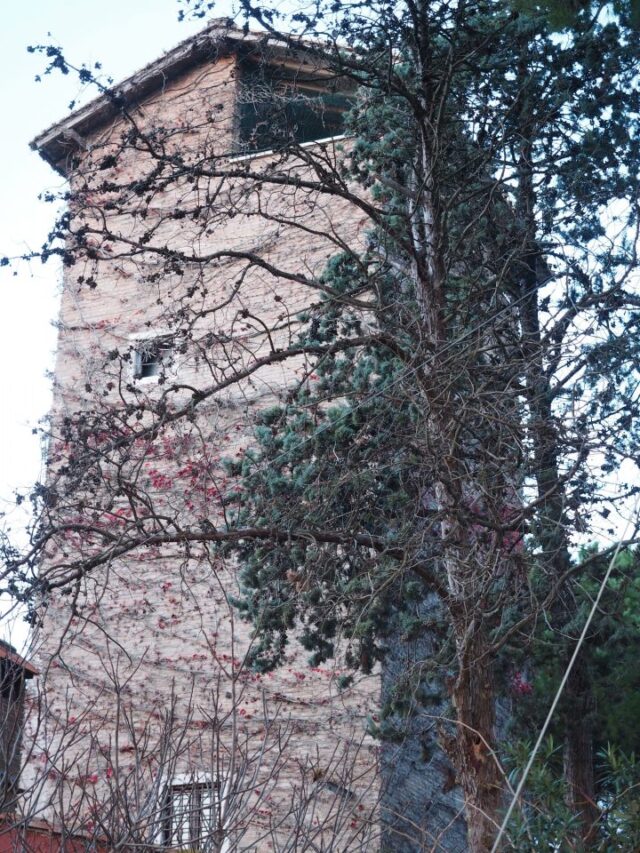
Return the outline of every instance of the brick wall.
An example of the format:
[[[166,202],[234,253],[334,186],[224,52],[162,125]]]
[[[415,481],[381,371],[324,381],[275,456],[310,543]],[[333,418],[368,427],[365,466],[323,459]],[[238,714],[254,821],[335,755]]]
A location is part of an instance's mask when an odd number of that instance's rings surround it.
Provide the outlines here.
[[[183,773],[201,771],[221,780],[240,780],[235,811],[227,821],[242,849],[268,849],[303,824],[307,832],[340,833],[340,850],[359,849],[377,814],[377,746],[364,735],[366,717],[377,705],[379,677],[360,678],[347,692],[337,688],[342,663],[311,669],[302,650],[292,643],[283,669],[263,677],[243,670],[242,661],[252,642],[251,627],[239,621],[229,600],[236,588],[236,565],[195,546],[187,555],[183,549],[150,548],[111,562],[68,593],[52,593],[37,640],[47,714],[31,716],[32,748],[27,760],[25,809],[86,832],[125,788],[138,790],[120,824],[159,822],[144,792]],[[171,397],[174,407],[186,403],[193,389],[218,382],[232,369],[244,369],[271,348],[285,345],[296,330],[289,320],[318,296],[302,282],[275,276],[262,266],[217,252],[253,253],[281,270],[314,275],[341,245],[354,245],[361,237],[361,224],[344,203],[294,188],[257,187],[254,181],[200,175],[194,183],[186,175],[151,193],[113,187],[140,182],[156,164],[140,142],[132,146],[123,137],[129,127],[119,119],[96,134],[73,176],[72,235],[80,226],[98,232],[86,238],[90,256],[66,269],[61,308],[50,465],[53,473],[69,451],[54,434],[66,415],[100,406],[111,413],[137,399],[156,399],[164,387],[154,379],[133,381],[132,362],[141,342],[158,333],[174,334],[178,323],[189,330],[183,352],[175,351],[166,368],[168,379],[185,387]],[[304,360],[268,366],[201,405],[197,417],[151,439],[139,449],[137,479],[157,513],[215,523],[220,519],[221,459],[247,446],[252,415],[303,374]],[[162,157],[182,156],[185,165],[204,172],[217,155],[231,150],[235,125],[236,60],[230,56],[213,59],[172,82],[130,115],[147,132],[163,127]],[[184,252],[183,271],[177,272],[167,257],[135,246],[144,233],[151,234],[150,244]],[[238,160],[238,169],[269,169],[273,154]],[[124,497],[108,519],[98,519],[117,529],[117,513],[128,511]],[[88,547],[80,535],[68,537],[67,548],[79,552]],[[208,263],[187,261],[194,248]],[[304,177],[305,165],[288,166]],[[87,495],[86,517],[91,517],[91,495]],[[241,777],[236,763],[247,765]],[[329,159],[340,154],[329,146]]]

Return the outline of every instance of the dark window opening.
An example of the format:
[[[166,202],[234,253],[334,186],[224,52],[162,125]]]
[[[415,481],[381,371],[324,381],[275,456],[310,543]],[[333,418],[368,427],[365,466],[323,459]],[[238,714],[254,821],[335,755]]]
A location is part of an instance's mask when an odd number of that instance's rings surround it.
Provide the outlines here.
[[[349,96],[338,90],[336,81],[282,66],[254,62],[246,60],[240,65],[241,77],[239,99],[239,134],[241,150],[247,152],[282,148],[293,143],[301,143],[338,136],[344,132],[344,115],[349,107]]]
[[[171,362],[173,350],[171,342],[168,338],[156,338],[146,341],[141,341],[137,344],[134,354],[134,378],[139,379],[159,377]]]
[[[23,675],[21,670],[11,663],[5,660],[0,663],[0,693],[3,699],[8,700],[17,700],[21,692],[23,680]]]
[[[209,782],[203,783],[172,785],[168,787],[163,808],[163,844],[168,847],[188,848],[190,850],[206,851],[214,834],[214,794],[213,787]]]

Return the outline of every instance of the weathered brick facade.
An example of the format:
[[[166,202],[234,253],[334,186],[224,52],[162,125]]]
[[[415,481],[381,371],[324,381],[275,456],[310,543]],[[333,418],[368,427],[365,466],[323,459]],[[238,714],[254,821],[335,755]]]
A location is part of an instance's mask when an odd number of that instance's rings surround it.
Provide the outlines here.
[[[253,628],[239,621],[229,600],[236,588],[236,566],[196,542],[190,550],[157,544],[112,561],[68,592],[52,592],[38,638],[41,695],[46,699],[47,715],[32,717],[34,743],[24,775],[28,809],[52,821],[91,831],[126,788],[130,798],[117,826],[135,822],[141,837],[161,842],[163,833],[162,791],[175,779],[209,779],[226,803],[225,831],[238,850],[306,849],[304,838],[316,831],[326,838],[333,832],[335,850],[376,849],[377,746],[364,735],[367,716],[376,710],[380,679],[362,677],[347,692],[337,689],[341,666],[310,668],[304,650],[291,646],[283,669],[263,676],[242,668]],[[87,227],[85,258],[66,269],[61,308],[50,467],[54,473],[70,451],[56,435],[65,417],[100,406],[111,415],[134,400],[155,400],[172,384],[171,407],[187,406],[194,389],[216,384],[290,342],[290,319],[310,304],[315,294],[295,277],[306,271],[317,273],[341,244],[354,245],[361,238],[361,221],[345,203],[294,187],[263,187],[253,181],[189,175],[189,167],[224,155],[240,169],[268,169],[276,155],[237,156],[238,49],[243,37],[215,28],[134,77],[125,118],[103,99],[35,140],[40,152],[70,178],[72,235]],[[225,486],[221,459],[246,446],[252,413],[274,400],[289,384],[309,380],[303,358],[269,364],[200,403],[197,416],[149,436],[123,464],[156,515],[218,525],[224,513],[220,498]],[[184,173],[150,198],[136,188],[161,158],[183,157]],[[166,334],[172,351],[158,376],[135,378],[135,366],[146,343]],[[105,525],[117,533],[119,518],[131,518],[126,494],[119,491],[109,514],[93,515],[90,494],[80,523]],[[131,122],[144,131],[163,129],[162,152],[126,142]],[[89,549],[82,531],[68,537],[68,549]],[[289,280],[246,258],[252,254],[293,278]],[[328,162],[340,154],[336,143],[322,147]],[[293,161],[285,167],[304,176],[306,165]],[[182,252],[182,270],[172,266],[170,254]],[[145,251],[148,244],[168,247],[166,253]],[[96,431],[95,442],[110,440]]]
[[[72,493],[55,492],[55,513],[67,513],[64,537],[53,538],[41,572],[52,584],[37,641],[41,702],[33,700],[31,744],[23,777],[26,815],[83,838],[139,849],[151,843],[190,849],[205,835],[207,850],[453,851],[466,850],[462,805],[438,741],[439,700],[407,723],[403,743],[379,745],[366,735],[367,720],[404,674],[433,654],[428,640],[408,642],[398,627],[381,674],[358,677],[348,689],[341,689],[342,663],[311,668],[304,650],[292,642],[283,668],[263,675],[244,666],[255,628],[241,621],[232,601],[237,589],[237,565],[208,541],[207,531],[225,529],[225,494],[233,485],[223,464],[249,446],[254,416],[301,383],[314,383],[313,360],[287,355],[300,328],[296,317],[321,297],[324,264],[343,249],[362,245],[369,222],[352,198],[316,191],[324,173],[332,174],[350,142],[335,138],[287,153],[248,153],[241,143],[241,104],[251,97],[242,63],[255,62],[286,66],[288,75],[304,73],[322,87],[324,71],[305,52],[216,23],[39,137],[33,145],[70,183],[70,214],[56,366],[48,481],[63,474],[70,483],[81,455],[71,436],[83,435],[84,448],[110,448],[93,488],[86,477]],[[91,561],[97,538],[112,556],[78,580],[64,573],[78,555]],[[190,829],[176,828],[173,815],[186,805]],[[132,532],[138,531],[136,548],[127,547]]]

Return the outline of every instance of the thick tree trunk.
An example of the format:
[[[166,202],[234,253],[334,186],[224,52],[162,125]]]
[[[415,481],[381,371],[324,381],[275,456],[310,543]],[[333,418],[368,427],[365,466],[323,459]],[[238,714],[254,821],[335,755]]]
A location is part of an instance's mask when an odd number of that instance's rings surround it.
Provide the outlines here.
[[[540,250],[535,241],[534,194],[531,170],[531,150],[524,144],[520,182],[520,196],[518,211],[527,229],[522,262],[521,297],[521,317],[523,340],[523,360],[531,416],[530,429],[534,450],[536,482],[541,503],[538,534],[544,550],[542,555],[557,578],[565,575],[571,564],[564,514],[566,501],[559,465],[559,438],[552,405],[553,395],[548,373],[545,369],[545,354],[541,339],[539,319],[538,291],[544,280]],[[595,783],[593,766],[592,691],[584,661],[578,658],[565,689],[569,710],[564,719],[564,771],[569,790],[570,807],[580,818],[584,843],[589,843],[593,836],[598,811],[595,801]],[[561,621],[571,618],[571,603],[565,604],[561,597],[554,606],[556,617]]]
[[[485,637],[479,631],[471,640],[464,652],[465,665],[461,669],[455,683],[452,696],[457,718],[457,732],[448,744],[450,757],[456,769],[458,782],[461,786],[465,801],[465,810],[468,832],[468,845],[471,853],[486,853],[491,849],[500,821],[500,814],[503,804],[503,780],[495,754],[495,692],[493,674],[486,652]]]
[[[565,721],[566,733],[565,738],[564,769],[568,790],[569,806],[579,818],[582,843],[588,846],[594,841],[599,812],[595,798],[595,785],[593,761],[593,717],[594,703],[589,675],[583,658],[579,656],[568,680],[566,691],[567,712]]]

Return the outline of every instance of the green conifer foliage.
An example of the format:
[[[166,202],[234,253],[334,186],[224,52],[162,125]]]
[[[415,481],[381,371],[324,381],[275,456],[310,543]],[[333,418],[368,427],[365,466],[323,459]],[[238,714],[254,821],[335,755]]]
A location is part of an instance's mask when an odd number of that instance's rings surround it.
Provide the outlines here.
[[[310,377],[276,410],[263,415],[255,444],[238,469],[244,485],[236,522],[293,531],[291,542],[242,544],[244,595],[239,605],[258,627],[257,666],[276,666],[296,625],[316,662],[334,654],[338,637],[346,644],[348,665],[366,672],[383,657],[393,632],[436,637],[439,653],[420,670],[427,696],[433,685],[452,701],[452,714],[495,744],[495,699],[509,692],[509,663],[497,664],[506,638],[522,640],[540,613],[549,607],[558,619],[580,619],[573,600],[571,546],[604,498],[600,477],[637,446],[637,294],[629,276],[636,258],[628,238],[636,223],[639,106],[634,41],[628,16],[576,8],[568,35],[555,35],[559,21],[547,10],[512,10],[499,3],[437,4],[429,9],[409,2],[388,24],[369,31],[358,55],[361,90],[349,120],[354,142],[345,149],[345,174],[367,189],[378,208],[364,247],[332,259],[324,273],[325,296],[302,320],[301,344],[340,343],[340,352],[321,358]],[[470,746],[452,731],[442,737],[461,781],[474,772],[459,754]],[[345,349],[345,341],[366,329],[379,337],[369,345]],[[384,44],[393,60],[383,75],[373,52]],[[418,604],[435,592],[441,604],[425,612]],[[483,808],[499,812],[501,799],[487,795]],[[482,670],[482,686],[464,678],[474,667]],[[484,849],[489,832],[469,841],[473,849]],[[575,683],[582,702],[591,683]],[[333,543],[315,533],[334,531]],[[501,782],[485,779],[485,793]]]

